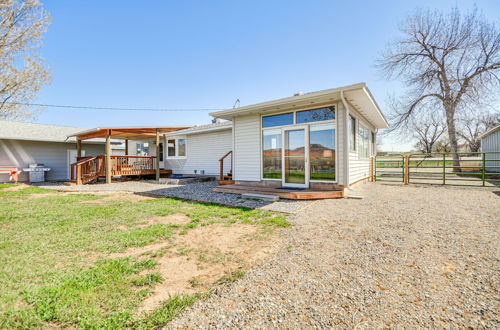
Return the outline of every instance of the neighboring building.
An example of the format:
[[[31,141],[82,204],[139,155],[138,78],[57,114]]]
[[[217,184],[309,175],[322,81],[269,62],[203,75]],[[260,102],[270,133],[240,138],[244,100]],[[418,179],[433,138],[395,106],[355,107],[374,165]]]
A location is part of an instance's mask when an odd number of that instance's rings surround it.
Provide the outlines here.
[[[83,130],[82,128],[64,126],[40,124],[12,121],[0,120],[0,166],[14,166],[21,170],[34,163],[41,164],[52,169],[46,175],[46,180],[68,180],[70,175],[69,170],[69,165],[76,161],[76,139],[67,139],[67,136]],[[82,155],[91,156],[104,153],[104,140],[95,139],[84,143]],[[114,142],[113,147],[113,154],[120,155],[124,154],[124,148],[122,144]],[[9,175],[5,174],[0,174],[0,182],[9,182]],[[28,181],[28,176],[26,172],[22,172],[19,177],[19,181]]]
[[[166,160],[165,167],[173,169],[173,173],[186,174],[199,174],[201,169],[207,174],[215,175],[219,173],[219,158],[232,150],[232,179],[238,184],[248,184],[275,187],[307,187],[319,189],[339,189],[367,179],[370,174],[370,158],[376,154],[376,138],[377,130],[389,126],[373,97],[365,84],[361,84],[303,94],[290,97],[213,113],[210,115],[229,121],[224,123],[195,127],[166,134],[165,138],[169,147],[164,151]],[[224,172],[228,172],[228,166],[226,161]]]
[[[500,125],[497,126],[486,132],[480,136],[481,142],[481,151],[489,154],[485,155],[487,160],[485,165],[487,171],[494,172],[500,172]]]

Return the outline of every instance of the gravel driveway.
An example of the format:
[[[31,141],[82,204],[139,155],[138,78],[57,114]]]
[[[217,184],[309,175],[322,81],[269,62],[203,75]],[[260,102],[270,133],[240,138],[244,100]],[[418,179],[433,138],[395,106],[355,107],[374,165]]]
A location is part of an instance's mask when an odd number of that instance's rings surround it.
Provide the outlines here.
[[[208,298],[199,301],[167,326],[174,328],[182,327],[195,328],[217,327],[274,328],[334,327],[343,328],[443,328],[499,328],[499,241],[500,197],[491,190],[369,184],[358,189],[355,195],[364,195],[362,200],[349,199],[317,201],[290,218],[295,225],[283,232],[287,246],[276,256],[248,272],[244,278],[229,286],[219,288]]]

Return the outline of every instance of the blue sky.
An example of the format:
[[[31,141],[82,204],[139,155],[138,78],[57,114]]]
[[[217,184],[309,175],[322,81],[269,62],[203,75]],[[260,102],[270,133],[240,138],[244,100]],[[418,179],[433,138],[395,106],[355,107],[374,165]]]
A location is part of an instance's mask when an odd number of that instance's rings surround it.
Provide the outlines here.
[[[290,1],[144,1],[44,0],[45,7],[52,14],[52,21],[40,52],[51,70],[52,83],[44,87],[35,102],[39,103],[142,108],[231,108],[238,97],[243,105],[289,96],[298,91],[313,91],[361,82],[366,82],[383,109],[388,93],[397,92],[400,87],[397,82],[386,82],[377,72],[374,63],[385,44],[398,35],[397,26],[415,7],[448,9],[455,5],[463,9],[471,8],[475,4],[490,20],[500,17],[500,2],[496,1]],[[207,112],[120,112],[96,110],[48,109],[38,116],[37,122],[85,127],[110,126],[186,125],[207,123],[210,119]],[[386,139],[386,149],[407,148],[409,144]]]

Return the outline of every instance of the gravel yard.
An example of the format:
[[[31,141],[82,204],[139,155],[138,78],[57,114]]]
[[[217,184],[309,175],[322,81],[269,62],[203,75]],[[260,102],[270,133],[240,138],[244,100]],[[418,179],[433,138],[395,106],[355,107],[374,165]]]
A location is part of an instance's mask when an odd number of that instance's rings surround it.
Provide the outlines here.
[[[208,298],[199,301],[167,326],[174,328],[238,327],[270,328],[338,327],[343,328],[467,328],[500,328],[498,291],[500,287],[499,236],[500,198],[492,189],[458,188],[371,184],[360,187],[354,194],[365,196],[362,200],[352,199],[317,201],[288,219],[295,225],[283,232],[286,248],[272,258],[249,271],[244,278],[231,285],[220,288]]]
[[[62,183],[48,182],[36,185],[44,188],[53,189],[70,192],[103,192],[107,193],[126,192],[149,194],[157,196],[169,196],[207,202],[211,202],[233,206],[239,206],[253,208],[261,208],[267,210],[288,213],[295,213],[312,203],[308,201],[281,200],[273,203],[265,201],[242,199],[239,194],[218,193],[211,190],[218,184],[214,181],[193,183],[182,185],[174,185],[157,183],[154,181],[126,181],[124,182],[115,182],[108,184],[103,183],[82,185],[67,186]]]

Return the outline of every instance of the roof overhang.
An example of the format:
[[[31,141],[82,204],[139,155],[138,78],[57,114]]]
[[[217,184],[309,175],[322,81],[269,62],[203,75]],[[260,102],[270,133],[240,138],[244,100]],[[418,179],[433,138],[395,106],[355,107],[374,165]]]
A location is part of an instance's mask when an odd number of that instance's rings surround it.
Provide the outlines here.
[[[77,140],[84,140],[96,138],[104,138],[108,136],[115,139],[148,139],[155,138],[157,133],[162,134],[184,129],[190,128],[190,126],[174,126],[170,127],[118,127],[96,128],[76,133],[67,137],[76,137]]]
[[[232,120],[234,117],[253,114],[267,114],[291,110],[302,110],[322,107],[331,105],[340,101],[342,93],[352,107],[359,112],[377,128],[388,128],[389,125],[382,112],[365,83],[357,84],[314,92],[251,105],[210,113],[211,116],[228,120]]]
[[[486,137],[499,130],[500,130],[500,124],[498,125],[482,134],[482,135],[479,136],[480,139],[482,139]]]
[[[168,136],[173,136],[188,135],[204,133],[226,130],[232,129],[232,123],[228,123],[223,125],[212,126],[208,127],[198,127],[194,126],[194,127],[183,130],[172,132],[165,134]]]

